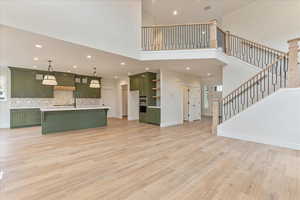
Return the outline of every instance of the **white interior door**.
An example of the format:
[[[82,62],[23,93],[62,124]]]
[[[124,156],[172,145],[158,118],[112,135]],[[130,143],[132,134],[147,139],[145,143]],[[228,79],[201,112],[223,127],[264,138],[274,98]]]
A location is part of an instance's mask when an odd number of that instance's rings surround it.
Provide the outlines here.
[[[189,89],[187,87],[183,87],[183,119],[184,121],[188,121],[189,119]]]
[[[199,88],[192,88],[190,89],[189,90],[189,121],[200,120],[201,118],[201,89]]]

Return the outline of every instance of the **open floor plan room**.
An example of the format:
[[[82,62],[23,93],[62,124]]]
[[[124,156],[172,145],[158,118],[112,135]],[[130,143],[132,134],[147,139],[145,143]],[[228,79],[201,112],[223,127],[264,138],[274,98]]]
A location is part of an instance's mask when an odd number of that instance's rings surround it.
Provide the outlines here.
[[[300,0],[110,0],[0,1],[0,200],[300,200],[300,11]]]
[[[300,152],[283,148],[214,136],[211,135],[211,120],[207,118],[205,120],[162,129],[153,125],[141,124],[136,121],[130,121],[115,119],[109,120],[108,127],[90,129],[43,136],[39,134],[40,128],[29,128],[10,130],[1,130],[0,134],[1,144],[1,164],[4,169],[0,195],[1,199],[31,200],[70,199],[97,199],[114,200],[119,199],[142,200],[169,200],[173,199],[200,200],[230,200],[235,199],[250,200],[284,199],[297,200],[300,195]]]

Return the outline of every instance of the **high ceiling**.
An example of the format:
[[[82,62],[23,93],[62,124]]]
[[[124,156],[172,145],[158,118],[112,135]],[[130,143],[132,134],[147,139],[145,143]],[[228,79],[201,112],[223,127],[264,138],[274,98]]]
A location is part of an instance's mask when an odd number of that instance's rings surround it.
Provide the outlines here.
[[[34,69],[47,70],[48,61],[49,59],[53,60],[53,66],[55,71],[71,72],[81,74],[92,75],[93,68],[97,66],[97,74],[105,78],[126,77],[129,73],[134,74],[144,72],[147,67],[151,71],[158,71],[162,68],[193,75],[200,77],[205,77],[209,72],[213,76],[220,77],[222,63],[214,59],[161,61],[144,61],[144,62],[126,57],[71,43],[41,35],[5,26],[0,26],[1,62],[0,64],[11,66],[29,68]],[[36,44],[42,45],[42,48],[35,47]],[[122,62],[126,63],[126,65],[122,66]],[[190,67],[190,70],[186,70],[186,67]],[[90,60],[86,57],[90,55]],[[34,60],[35,56],[39,60]],[[75,64],[77,68],[73,68]]]
[[[232,12],[251,3],[256,0],[142,0],[144,23],[144,25],[152,25],[148,23],[161,24],[175,24],[194,23],[205,22],[209,20],[215,19],[220,20],[222,16]],[[178,13],[175,17],[172,12],[177,9]]]

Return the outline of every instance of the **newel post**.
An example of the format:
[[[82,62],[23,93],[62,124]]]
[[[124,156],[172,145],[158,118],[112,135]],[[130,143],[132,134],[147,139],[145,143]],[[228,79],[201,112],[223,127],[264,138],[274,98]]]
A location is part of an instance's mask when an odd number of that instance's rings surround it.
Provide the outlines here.
[[[230,32],[228,31],[226,31],[225,36],[225,53],[230,56]]]
[[[289,46],[289,57],[288,74],[287,87],[290,88],[295,88],[300,87],[300,76],[298,62],[298,55],[299,47],[298,43],[300,40],[300,38],[296,38],[298,39],[289,40],[288,42]]]
[[[212,20],[210,23],[210,48],[217,48],[217,20]]]
[[[219,124],[219,101],[218,99],[214,99],[213,101],[212,108],[212,133],[213,135],[217,135],[217,127]]]

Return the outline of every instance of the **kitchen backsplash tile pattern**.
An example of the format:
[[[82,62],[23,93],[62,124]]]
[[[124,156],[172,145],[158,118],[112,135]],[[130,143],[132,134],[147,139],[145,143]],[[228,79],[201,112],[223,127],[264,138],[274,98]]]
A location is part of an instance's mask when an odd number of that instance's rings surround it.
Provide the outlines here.
[[[54,97],[56,98],[11,98],[9,102],[10,102],[10,108],[35,108],[35,107],[39,108],[43,108],[52,107],[56,105],[71,105],[74,103],[73,92],[71,91],[67,91],[57,90],[55,91],[54,92]],[[76,103],[78,107],[82,107],[89,106],[89,107],[96,106],[102,106],[102,101],[101,99],[87,98],[81,98],[83,99],[78,98]]]

